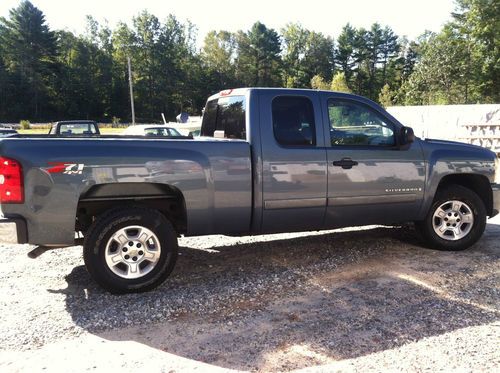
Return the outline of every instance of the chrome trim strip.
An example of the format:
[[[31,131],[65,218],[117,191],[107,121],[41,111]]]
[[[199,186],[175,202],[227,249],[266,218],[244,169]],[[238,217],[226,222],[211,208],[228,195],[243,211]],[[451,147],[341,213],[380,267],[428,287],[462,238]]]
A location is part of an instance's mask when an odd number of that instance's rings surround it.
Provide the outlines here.
[[[374,204],[401,203],[415,202],[417,199],[417,195],[413,193],[407,193],[403,194],[378,195],[370,196],[360,196],[338,197],[328,197],[328,206],[347,206],[351,205]]]

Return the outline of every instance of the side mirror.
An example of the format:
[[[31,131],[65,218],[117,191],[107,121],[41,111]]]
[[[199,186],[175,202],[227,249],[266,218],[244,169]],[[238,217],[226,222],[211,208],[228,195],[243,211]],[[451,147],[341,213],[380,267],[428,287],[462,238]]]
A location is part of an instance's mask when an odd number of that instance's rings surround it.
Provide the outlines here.
[[[415,141],[415,137],[413,129],[410,127],[403,127],[400,132],[400,135],[401,145],[404,145],[412,143]]]

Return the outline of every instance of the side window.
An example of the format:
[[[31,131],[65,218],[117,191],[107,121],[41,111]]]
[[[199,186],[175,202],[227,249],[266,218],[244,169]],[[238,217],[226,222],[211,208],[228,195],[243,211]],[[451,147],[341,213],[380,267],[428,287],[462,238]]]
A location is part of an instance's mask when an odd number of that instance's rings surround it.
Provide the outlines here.
[[[215,132],[217,123],[216,124],[217,119],[218,103],[217,105],[218,100],[217,99],[208,101],[205,107],[202,120],[201,136],[213,137]]]
[[[375,146],[391,146],[395,145],[394,127],[391,123],[387,123],[380,115],[366,106],[350,101],[335,100],[331,99],[328,102],[328,110],[330,126],[331,145]]]
[[[279,144],[286,146],[316,146],[316,137],[313,105],[309,98],[294,96],[280,96],[275,98],[272,103],[272,109],[273,129],[275,138]]]
[[[244,96],[229,96],[227,97],[223,97],[207,102],[204,113],[202,122],[201,135],[203,136],[214,137],[214,131],[222,131],[225,138],[246,140],[246,124],[245,120],[246,104]]]
[[[169,136],[181,136],[181,135],[176,129],[172,128],[167,128],[168,137]]]

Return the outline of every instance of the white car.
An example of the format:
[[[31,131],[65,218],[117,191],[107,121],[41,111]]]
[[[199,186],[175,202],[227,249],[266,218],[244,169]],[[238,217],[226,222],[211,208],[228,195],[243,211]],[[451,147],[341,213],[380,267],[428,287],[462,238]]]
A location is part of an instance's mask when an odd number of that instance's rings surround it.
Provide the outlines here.
[[[142,136],[171,137],[182,137],[181,133],[174,128],[163,125],[157,125],[154,124],[150,125],[133,125],[126,128],[120,135],[127,136]]]

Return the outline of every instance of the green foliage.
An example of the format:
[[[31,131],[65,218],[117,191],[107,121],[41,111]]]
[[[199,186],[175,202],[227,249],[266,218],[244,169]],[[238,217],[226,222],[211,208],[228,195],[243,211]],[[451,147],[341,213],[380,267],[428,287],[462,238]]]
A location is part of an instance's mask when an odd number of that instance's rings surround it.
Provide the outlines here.
[[[339,92],[350,93],[352,92],[348,86],[344,72],[340,72],[336,73],[332,80],[330,87],[330,90]]]
[[[348,86],[355,92],[375,100],[384,84],[389,83],[399,87],[403,68],[403,62],[401,55],[402,43],[394,33],[390,27],[383,27],[376,23],[368,30],[362,28],[356,29],[348,24],[343,28],[338,40],[336,51],[336,59],[338,68],[343,72]]]
[[[473,82],[480,94],[480,99],[489,102],[500,102],[500,2],[497,0],[456,0],[457,6],[456,12],[453,15],[455,20],[452,24],[467,42],[466,47],[470,57],[469,66],[475,71],[477,75],[472,77]]]
[[[454,20],[446,25],[441,32],[434,34],[426,34],[421,37],[419,49],[421,55],[412,73],[405,82],[399,94],[405,104],[451,104],[474,103],[491,103],[500,102],[500,7],[497,0],[458,0],[457,5],[457,10],[454,14]]]
[[[242,82],[244,86],[281,86],[281,60],[280,56],[281,48],[279,34],[273,29],[269,29],[262,23],[256,22],[248,32],[239,31],[236,36],[237,44],[237,54],[236,63],[237,79]]]
[[[381,105],[386,108],[393,105],[393,100],[395,95],[393,91],[390,88],[389,84],[385,84],[383,88],[381,90],[378,97],[378,100]]]
[[[93,119],[110,123],[118,118],[131,119],[127,59],[131,59],[135,106],[137,121],[158,122],[162,111],[170,121],[181,111],[199,115],[207,97],[223,89],[245,86],[280,86],[353,92],[379,101],[385,106],[396,104],[416,104],[487,103],[500,101],[500,7],[497,0],[456,0],[457,7],[452,20],[438,33],[426,33],[414,41],[398,37],[390,27],[375,23],[367,29],[345,25],[336,40],[295,23],[288,24],[278,32],[257,21],[250,29],[236,32],[212,31],[206,35],[201,50],[196,49],[195,28],[190,22],[182,23],[171,14],[162,20],[147,11],[138,14],[130,25],[119,23],[113,29],[88,16],[86,32],[78,36],[71,32],[50,30],[41,11],[28,1],[24,0],[4,18],[0,18],[0,120],[16,122],[23,118],[34,120],[77,119]]]
[[[311,80],[310,85],[312,89],[323,90],[327,90],[329,89],[329,85],[328,82],[325,81],[322,76],[318,75],[315,75]]]
[[[300,24],[290,23],[281,30],[283,49],[282,57],[284,66],[283,79],[286,87],[304,88],[308,87],[312,78],[316,75],[324,76],[326,80],[330,80],[334,67],[334,42],[330,37],[326,37],[322,34],[304,29]]]
[[[21,129],[26,130],[31,128],[30,122],[27,120],[21,120],[20,123]]]
[[[206,36],[204,40],[204,45],[201,52],[201,57],[209,79],[210,79],[210,87],[215,91],[223,89],[235,85],[236,81],[236,75],[234,63],[237,45],[235,35],[226,31],[210,31]]]
[[[478,73],[474,71],[474,66],[471,62],[473,58],[467,45],[467,41],[451,26],[447,26],[441,33],[432,35],[422,43],[422,55],[420,63],[416,67],[414,73],[410,76],[404,87],[406,93],[405,102],[409,104],[454,104],[475,102],[478,98],[476,87],[471,87],[471,79]]]
[[[349,24],[346,24],[343,28],[337,40],[337,47],[335,51],[336,58],[336,62],[339,68],[344,74],[347,81],[351,81],[353,75],[353,71],[355,63],[354,58],[354,47],[356,34],[356,30]]]
[[[42,12],[28,1],[21,1],[18,7],[10,10],[8,19],[0,17],[0,55],[8,75],[9,82],[13,82],[11,94],[17,99],[12,100],[12,106],[6,108],[9,112],[13,112],[17,115],[29,115],[35,117],[46,116],[52,109],[52,99],[56,89],[54,85],[57,69],[57,55],[56,38],[53,32],[49,30]]]

